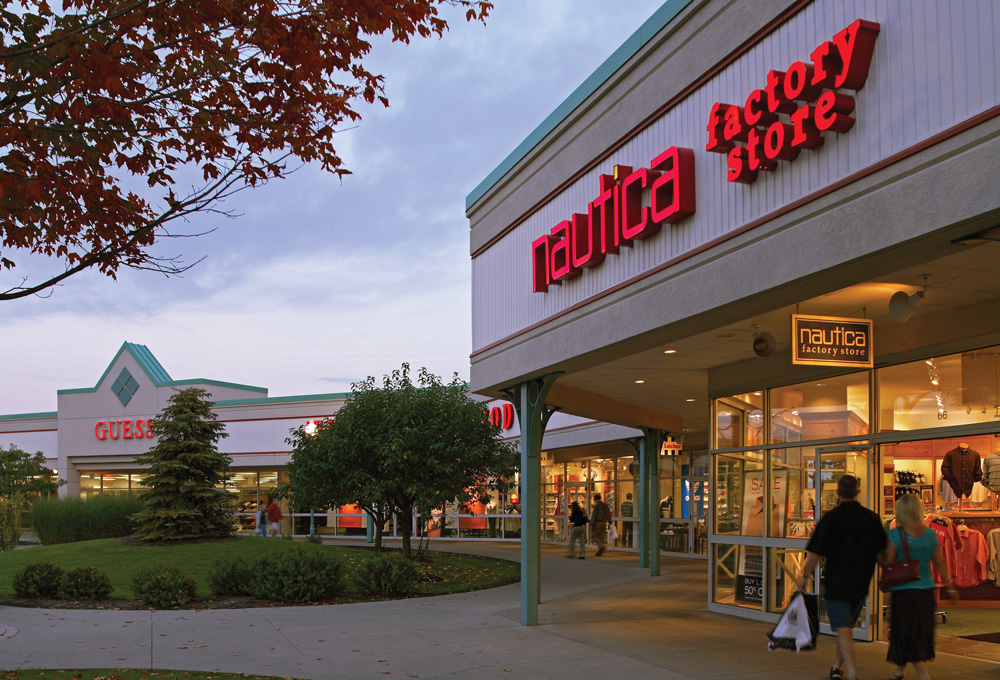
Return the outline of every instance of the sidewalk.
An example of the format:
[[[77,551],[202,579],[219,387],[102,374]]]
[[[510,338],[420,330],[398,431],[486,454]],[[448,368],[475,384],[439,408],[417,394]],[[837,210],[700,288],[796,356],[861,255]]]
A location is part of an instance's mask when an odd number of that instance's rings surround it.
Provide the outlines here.
[[[827,677],[834,650],[833,637],[820,637],[820,650],[798,654],[767,651],[765,634],[771,625],[706,612],[705,562],[663,557],[661,577],[652,578],[638,564],[636,555],[611,553],[582,561],[564,559],[562,550],[545,545],[542,551],[542,600],[537,627],[520,627],[519,584],[468,594],[332,606],[162,612],[49,610],[0,607],[0,669],[125,667],[239,672],[321,680],[387,677],[458,680],[571,678],[575,680],[723,678],[734,680],[821,680]],[[940,652],[930,669],[935,680],[1000,678],[998,663]],[[884,662],[886,646],[877,644],[859,644],[859,666],[865,679],[887,678],[893,668]],[[435,548],[518,560],[519,545],[494,543],[435,544]]]

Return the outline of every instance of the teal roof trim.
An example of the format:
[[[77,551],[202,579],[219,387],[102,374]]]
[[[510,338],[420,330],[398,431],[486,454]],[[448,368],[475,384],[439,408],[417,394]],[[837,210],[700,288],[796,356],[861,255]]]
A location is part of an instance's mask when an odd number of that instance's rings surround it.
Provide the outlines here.
[[[214,406],[234,406],[260,404],[291,403],[301,401],[309,401],[339,399],[345,399],[353,393],[337,393],[293,396],[279,397],[267,397],[259,399],[222,400],[214,402]]]
[[[5,420],[13,420],[37,418],[55,418],[58,416],[58,412],[38,412],[36,413],[17,414],[5,415],[0,415],[0,421]]]
[[[147,375],[154,383],[159,384],[170,382],[171,378],[166,371],[145,345],[140,345],[126,342],[123,346],[127,348],[142,368]]]
[[[618,48],[537,127],[466,197],[467,211],[528,154],[535,147],[646,44],[677,16],[693,0],[668,0]]]
[[[239,384],[213,380],[209,379],[190,379],[173,381],[164,384],[172,386],[203,384],[215,386],[225,387],[258,392],[265,394],[269,391],[267,388]]]
[[[239,389],[267,394],[267,388],[239,384],[206,379],[173,380],[163,367],[146,346],[133,343],[125,342],[119,350],[93,388],[85,388],[63,389],[57,391],[58,395],[94,393],[104,381],[117,360],[125,350],[129,352],[156,387],[192,385],[201,384]]]

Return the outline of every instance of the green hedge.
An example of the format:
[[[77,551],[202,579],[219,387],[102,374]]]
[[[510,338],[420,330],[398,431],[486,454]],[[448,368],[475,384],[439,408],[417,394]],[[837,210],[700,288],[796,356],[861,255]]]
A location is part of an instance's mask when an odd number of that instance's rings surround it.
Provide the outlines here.
[[[136,525],[132,518],[143,507],[139,500],[133,497],[100,494],[87,499],[79,498],[46,498],[35,501],[32,505],[30,513],[31,524],[41,542],[46,545],[104,538],[113,538],[132,535]]]

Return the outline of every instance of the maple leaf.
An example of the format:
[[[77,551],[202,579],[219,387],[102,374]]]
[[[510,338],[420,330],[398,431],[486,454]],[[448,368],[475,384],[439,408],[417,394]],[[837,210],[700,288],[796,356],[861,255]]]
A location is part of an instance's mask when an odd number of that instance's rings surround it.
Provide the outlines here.
[[[57,13],[43,0],[0,0],[0,270],[16,270],[16,252],[57,257],[58,274],[0,291],[0,301],[36,294],[83,270],[94,268],[113,278],[122,266],[176,275],[190,268],[177,259],[159,260],[148,251],[156,240],[181,235],[168,233],[166,223],[204,211],[220,212],[219,203],[233,193],[285,176],[290,158],[317,164],[340,177],[348,172],[331,141],[339,128],[360,118],[358,103],[379,101],[387,105],[383,77],[366,67],[373,36],[388,35],[393,41],[408,42],[412,36],[442,36],[449,25],[437,14],[440,4],[465,8],[467,21],[483,21],[493,6],[487,0],[209,0],[182,4],[163,0],[66,0]],[[203,184],[174,192],[175,175],[189,165],[201,170]],[[148,194],[132,195],[122,187],[147,184]]]

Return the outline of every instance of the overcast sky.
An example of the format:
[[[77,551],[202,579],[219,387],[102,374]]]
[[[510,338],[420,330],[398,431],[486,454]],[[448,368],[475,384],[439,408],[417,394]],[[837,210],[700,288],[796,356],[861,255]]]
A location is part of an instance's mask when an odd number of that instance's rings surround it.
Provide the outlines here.
[[[360,124],[337,135],[338,150],[353,174],[341,180],[308,165],[281,181],[239,194],[224,207],[242,215],[237,220],[205,215],[186,225],[193,231],[217,229],[204,237],[167,242],[160,253],[205,260],[180,279],[145,272],[124,272],[117,282],[94,273],[71,277],[49,297],[0,302],[0,415],[56,411],[57,390],[94,386],[124,341],[146,345],[174,380],[205,378],[268,388],[270,397],[341,392],[366,375],[381,376],[406,362],[449,378],[453,372],[467,379],[471,344],[469,236],[464,210],[466,195],[662,4],[662,0],[495,0],[496,8],[485,26],[465,23],[459,13],[447,12],[452,29],[441,39],[417,40],[407,46],[377,40],[369,64],[385,76],[390,108],[368,107]],[[2,289],[19,281],[0,274]]]

